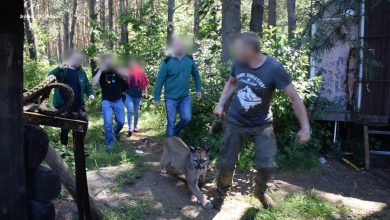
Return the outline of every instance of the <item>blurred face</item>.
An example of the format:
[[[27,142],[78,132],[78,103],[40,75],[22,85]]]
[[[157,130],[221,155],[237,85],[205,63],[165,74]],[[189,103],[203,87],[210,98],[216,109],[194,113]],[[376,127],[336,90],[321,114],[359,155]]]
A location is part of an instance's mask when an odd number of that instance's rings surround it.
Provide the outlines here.
[[[82,65],[81,64],[83,59],[83,54],[79,52],[75,52],[71,54],[68,60],[69,64],[74,67],[78,67]]]
[[[174,54],[179,55],[181,55],[185,53],[185,47],[184,42],[178,39],[175,39],[172,41],[171,48]]]
[[[247,62],[255,56],[257,55],[256,51],[250,46],[244,42],[240,39],[237,39],[234,43],[234,48],[235,58],[240,62],[246,63]]]
[[[127,66],[127,67],[131,69],[135,67],[137,65],[137,61],[133,59],[132,59],[128,61]]]
[[[114,61],[112,57],[107,56],[105,57],[101,60],[102,64],[108,68],[114,67]]]

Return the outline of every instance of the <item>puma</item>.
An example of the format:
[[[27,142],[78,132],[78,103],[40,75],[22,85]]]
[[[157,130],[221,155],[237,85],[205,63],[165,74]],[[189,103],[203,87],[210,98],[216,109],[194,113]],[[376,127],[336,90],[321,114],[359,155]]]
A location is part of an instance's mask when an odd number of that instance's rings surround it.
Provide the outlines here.
[[[188,186],[192,193],[197,199],[204,209],[211,209],[212,205],[210,201],[205,198],[198,185],[199,183],[204,184],[207,170],[207,166],[209,162],[209,157],[207,152],[205,149],[206,140],[198,150],[188,146],[178,137],[168,137],[164,146],[164,147],[162,156],[160,160],[160,167],[161,173],[166,173],[166,168],[169,164],[173,166],[176,171],[185,175],[186,181]]]

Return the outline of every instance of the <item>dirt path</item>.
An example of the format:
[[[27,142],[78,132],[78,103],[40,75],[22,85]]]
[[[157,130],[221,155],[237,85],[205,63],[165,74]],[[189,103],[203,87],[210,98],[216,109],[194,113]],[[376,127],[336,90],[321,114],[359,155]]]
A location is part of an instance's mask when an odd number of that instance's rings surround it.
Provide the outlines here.
[[[191,200],[191,193],[183,180],[172,175],[161,175],[158,171],[159,150],[162,145],[155,142],[152,149],[154,153],[144,157],[148,165],[144,171],[143,176],[132,185],[124,185],[118,193],[112,190],[117,176],[131,168],[122,166],[102,168],[96,171],[88,171],[88,178],[90,189],[90,194],[107,207],[117,210],[125,210],[129,204],[141,201],[144,211],[144,218],[149,219],[236,219],[241,219],[246,210],[252,206],[249,199],[253,183],[253,173],[237,173],[234,179],[234,187],[221,212],[213,210],[204,210],[196,203]],[[329,201],[342,203],[350,207],[351,211],[349,219],[363,218],[368,219],[390,219],[390,184],[369,173],[354,171],[336,161],[330,161],[316,173],[288,172],[277,173],[274,180],[269,185],[272,193],[284,195],[312,191]],[[57,203],[58,219],[74,219],[76,210],[72,201],[67,199],[62,199]],[[141,146],[143,136],[137,135],[126,141],[133,146]],[[215,185],[212,181],[203,188],[205,195],[212,196]],[[211,180],[215,178],[215,171],[208,176]]]

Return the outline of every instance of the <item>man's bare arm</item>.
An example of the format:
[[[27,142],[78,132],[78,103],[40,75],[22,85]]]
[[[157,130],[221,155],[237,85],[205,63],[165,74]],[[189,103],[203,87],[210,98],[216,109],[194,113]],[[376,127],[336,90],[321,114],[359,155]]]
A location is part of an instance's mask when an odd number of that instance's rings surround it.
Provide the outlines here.
[[[117,72],[120,77],[125,80],[127,80],[128,76],[129,78],[129,72],[124,68],[120,68],[122,69],[117,69]]]
[[[237,83],[235,78],[231,76],[230,76],[227,82],[224,87],[218,103],[213,112],[216,115],[220,117],[222,117],[224,112],[224,107],[227,101],[231,98],[235,91],[237,87]]]
[[[307,111],[305,106],[302,100],[296,90],[292,83],[284,89],[284,91],[290,99],[292,103],[296,116],[300,124],[301,129],[300,130],[297,134],[297,141],[300,143],[305,143],[309,141],[310,139],[310,126]]]
[[[102,73],[102,71],[100,68],[97,73],[96,73],[94,77],[93,75],[92,81],[92,85],[95,86],[98,84]]]

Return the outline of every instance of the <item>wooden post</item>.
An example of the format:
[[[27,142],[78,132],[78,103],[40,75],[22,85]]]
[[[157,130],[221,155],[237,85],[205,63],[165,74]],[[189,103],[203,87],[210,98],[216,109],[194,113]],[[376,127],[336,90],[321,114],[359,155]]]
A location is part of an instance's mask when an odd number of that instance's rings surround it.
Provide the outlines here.
[[[370,169],[370,159],[369,144],[368,127],[367,125],[363,125],[364,133],[364,141],[365,157],[365,169],[368,170]]]
[[[91,218],[88,187],[87,182],[85,156],[84,140],[83,131],[73,131],[74,144],[75,164],[76,174],[76,178],[77,202],[79,214],[79,220],[85,219],[90,220]]]
[[[22,220],[27,219],[26,196],[26,185],[23,137],[23,129],[24,125],[22,117],[23,61],[23,40],[24,36],[23,27],[23,20],[20,15],[23,15],[23,0],[8,1],[0,7],[0,105],[0,171],[1,175],[0,182],[0,219],[18,219]]]
[[[61,181],[64,186],[75,200],[77,202],[78,195],[77,194],[75,179],[75,176],[73,172],[67,165],[63,159],[62,159],[60,154],[51,146],[50,145],[46,156],[45,161],[48,165],[53,171],[57,172],[61,179]],[[91,216],[93,220],[99,220],[103,219],[103,215],[94,199],[90,197],[89,200],[90,202]]]

